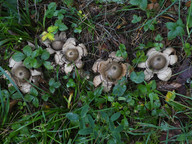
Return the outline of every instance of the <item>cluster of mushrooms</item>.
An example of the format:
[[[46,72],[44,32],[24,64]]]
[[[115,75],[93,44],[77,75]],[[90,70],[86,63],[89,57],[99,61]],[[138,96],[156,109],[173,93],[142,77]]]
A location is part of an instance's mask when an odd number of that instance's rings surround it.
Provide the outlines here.
[[[67,74],[71,72],[75,65],[78,69],[82,69],[84,64],[82,60],[81,61],[82,57],[87,56],[87,50],[84,44],[81,44],[83,43],[77,45],[76,42],[77,40],[74,38],[68,38],[67,40],[66,34],[65,32],[61,32],[59,35],[58,32],[55,36],[55,40],[53,41],[48,40],[44,42],[43,43],[47,46],[47,50],[50,54],[54,54],[55,63],[61,66],[62,70]]]
[[[54,41],[47,40],[41,42],[47,47],[46,49],[50,54],[54,54],[55,64],[60,65],[62,71],[67,74],[71,72],[76,65],[78,70],[82,70],[84,63],[81,58],[87,56],[88,52],[84,44],[77,44],[76,39],[74,38],[67,38],[65,32],[60,32],[55,35]],[[95,62],[92,68],[93,72],[98,74],[94,77],[93,81],[94,87],[98,87],[101,83],[104,88],[103,90],[106,92],[110,91],[113,85],[117,84],[118,80],[125,76],[128,77],[132,71],[130,69],[131,67],[129,63],[126,63],[122,57],[117,57],[116,52],[112,52],[109,56],[107,60],[99,59]],[[163,81],[168,81],[172,75],[172,69],[168,66],[176,63],[178,58],[175,54],[175,50],[172,48],[166,48],[163,52],[157,51],[154,47],[147,52],[147,60],[138,64],[138,68],[145,68],[144,72],[145,76],[145,80],[148,81],[156,74],[159,79]],[[38,86],[38,81],[43,75],[41,71],[34,69],[28,69],[24,66],[22,62],[16,62],[11,58],[9,62],[9,66],[11,70],[10,74],[7,70],[7,73],[13,80],[17,85],[23,93],[28,93],[33,85]]]

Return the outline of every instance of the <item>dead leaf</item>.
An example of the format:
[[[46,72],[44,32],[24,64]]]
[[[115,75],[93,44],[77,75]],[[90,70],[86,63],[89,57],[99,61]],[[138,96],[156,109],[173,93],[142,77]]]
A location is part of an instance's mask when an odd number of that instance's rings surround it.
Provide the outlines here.
[[[159,3],[153,2],[147,5],[147,7],[148,10],[153,10],[158,11],[160,8]]]
[[[191,78],[192,76],[192,64],[191,66],[190,62],[191,64],[190,59],[186,59],[182,64],[178,70],[177,73],[181,73],[177,76],[176,81],[177,82],[181,84],[185,84],[187,80]]]
[[[182,84],[175,82],[170,83],[170,84],[166,82],[160,82],[158,83],[157,84],[157,89],[161,91],[170,91],[175,90],[181,87],[182,85]]]
[[[187,1],[189,2],[186,2],[185,6],[188,7],[190,7],[191,3],[191,0]]]

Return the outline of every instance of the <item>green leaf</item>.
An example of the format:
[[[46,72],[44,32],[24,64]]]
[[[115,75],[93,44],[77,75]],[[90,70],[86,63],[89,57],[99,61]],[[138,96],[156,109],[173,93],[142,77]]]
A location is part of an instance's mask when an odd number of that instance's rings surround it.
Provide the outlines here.
[[[115,128],[115,132],[120,133],[122,130],[123,132],[124,126],[123,125],[119,125],[119,126]]]
[[[33,97],[32,104],[37,108],[39,105],[39,101],[37,97]]]
[[[27,56],[31,56],[32,52],[32,50],[30,46],[28,45],[26,45],[23,49],[23,53]]]
[[[55,2],[51,2],[48,6],[48,9],[54,11],[56,10],[57,4]]]
[[[170,22],[166,23],[167,28],[171,31],[168,32],[168,40],[171,40],[177,37],[178,36],[183,36],[185,33],[184,29],[185,25],[183,23],[181,19],[178,19],[176,23],[174,23]]]
[[[31,87],[30,92],[30,94],[34,96],[38,96],[38,91],[33,87]]]
[[[40,67],[37,60],[38,59],[32,58],[30,62],[31,67],[36,68]]]
[[[14,61],[19,62],[23,60],[26,56],[21,52],[17,52],[12,56],[13,60],[16,60]]]
[[[44,50],[41,56],[41,59],[46,60],[50,57],[50,55],[48,51],[46,50]]]
[[[49,94],[43,94],[42,97],[43,100],[46,101],[47,101],[50,96]]]
[[[31,102],[33,100],[34,96],[29,94],[27,94],[28,95],[25,95],[24,99],[26,100],[24,101]]]
[[[117,112],[113,114],[110,119],[111,119],[112,122],[115,121],[120,117],[121,113],[119,112]]]
[[[70,87],[75,87],[76,85],[74,81],[72,80],[74,79],[69,79],[68,83],[67,81],[67,85],[68,89]]]
[[[90,114],[86,115],[88,116],[89,123],[92,128],[96,127],[95,126],[95,122]]]
[[[162,35],[158,34],[155,38],[156,41],[162,41],[163,39],[164,38],[160,36]]]
[[[130,76],[130,79],[134,82],[138,84],[143,82],[145,77],[144,72],[143,71],[139,72],[135,72],[133,71]]]
[[[68,29],[68,27],[61,21],[63,20],[58,20],[55,22],[55,26],[59,26],[58,27],[60,31],[64,31]]]
[[[130,0],[130,4],[138,6],[143,10],[145,10],[147,7],[147,0]]]
[[[39,56],[39,52],[41,51],[37,50],[34,50],[36,51],[33,51],[31,55],[33,59],[34,58],[36,57]]]
[[[49,81],[49,86],[53,86],[55,82],[54,78],[51,78]]]
[[[15,93],[10,97],[13,99],[21,99],[22,98],[21,94],[20,94],[17,92]]]
[[[77,26],[74,30],[74,33],[81,33],[82,31],[82,27],[80,25],[78,28]]]
[[[56,88],[58,88],[62,85],[61,84],[60,82],[56,82],[52,85]]]
[[[127,88],[125,84],[121,85],[123,84],[116,84],[113,89],[113,93],[115,96],[119,96],[119,97],[123,95]]]
[[[124,44],[120,44],[119,47],[120,50],[117,51],[116,56],[120,57],[124,57],[122,58],[126,59],[128,55],[127,56],[126,48]]]
[[[54,93],[55,91],[55,87],[51,86],[50,85],[49,89],[51,93]]]
[[[82,107],[81,114],[81,118],[84,118],[89,110],[89,105],[86,105]]]
[[[93,129],[91,128],[85,128],[80,130],[79,129],[78,134],[83,135],[87,135],[92,133],[93,131]]]
[[[53,67],[49,61],[44,61],[43,66],[44,64],[45,68],[49,70],[53,69]]]
[[[23,62],[23,63],[25,66],[25,67],[29,68],[33,67],[31,65],[32,58],[30,57],[29,57],[25,58],[25,60]]]
[[[133,15],[133,20],[130,22],[135,23],[137,23],[141,21],[141,17],[136,15]]]
[[[78,114],[72,113],[74,112],[70,112],[66,114],[66,117],[71,121],[75,121],[79,120],[79,118]]]
[[[49,26],[47,30],[49,33],[52,33],[58,30],[58,26]]]

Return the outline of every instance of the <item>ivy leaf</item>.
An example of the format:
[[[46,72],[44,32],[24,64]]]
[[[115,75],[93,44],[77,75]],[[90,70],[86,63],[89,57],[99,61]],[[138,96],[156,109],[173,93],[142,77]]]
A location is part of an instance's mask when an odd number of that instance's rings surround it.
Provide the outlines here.
[[[130,79],[134,82],[138,84],[143,82],[145,77],[144,72],[143,71],[139,72],[135,72],[133,71],[130,76]]]

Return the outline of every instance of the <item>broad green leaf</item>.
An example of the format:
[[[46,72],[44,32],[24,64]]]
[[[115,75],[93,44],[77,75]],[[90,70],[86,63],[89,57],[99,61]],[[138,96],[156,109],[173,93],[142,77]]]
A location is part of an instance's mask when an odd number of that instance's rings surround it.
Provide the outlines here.
[[[115,121],[120,117],[121,113],[119,112],[117,112],[113,114],[110,119],[112,120],[110,121]]]
[[[53,33],[47,33],[47,38],[51,41],[55,40],[54,35]]]
[[[28,45],[26,45],[23,49],[23,53],[27,56],[31,56],[32,52],[32,50],[30,46]]]
[[[170,102],[168,101],[173,101],[174,100],[176,96],[175,97],[175,92],[173,91],[174,92],[168,91],[170,92],[167,92],[165,99],[165,101]]]
[[[162,41],[163,39],[164,38],[160,36],[162,35],[158,34],[155,38],[156,41]]]
[[[17,52],[12,56],[13,60],[16,60],[14,61],[19,62],[23,60],[26,56],[21,52]]]
[[[58,5],[54,2],[51,2],[48,6],[49,11],[51,9],[53,9],[55,11],[57,6]]]
[[[143,82],[145,77],[144,72],[143,71],[139,72],[135,72],[133,71],[130,76],[130,79],[134,82],[138,84]]]
[[[87,105],[86,105],[82,107],[81,114],[81,118],[84,118],[89,110],[89,106]]]
[[[44,61],[43,64],[44,65],[46,69],[50,70],[53,69],[53,65],[52,67],[51,62],[47,61]]]
[[[56,82],[52,85],[56,88],[58,88],[62,85],[61,84],[60,82]]]
[[[28,95],[25,95],[24,99],[26,100],[24,101],[31,102],[33,100],[34,96],[29,94],[27,94]]]
[[[32,67],[31,62],[32,62],[32,58],[30,57],[29,57],[25,58],[25,60],[23,62],[23,64],[26,66],[24,67],[31,68]]]
[[[113,89],[113,93],[115,96],[119,96],[119,97],[123,95],[127,88],[125,84],[116,84]]]
[[[168,32],[168,40],[171,40],[177,37],[178,36],[183,36],[185,33],[184,29],[185,25],[183,23],[181,19],[178,19],[176,23],[170,22],[166,23],[167,28],[171,31]]]
[[[32,104],[37,108],[39,105],[39,101],[37,97],[33,97]]]
[[[75,87],[76,85],[73,79],[69,79],[68,83],[67,81],[67,85],[68,89],[70,87]]]
[[[48,51],[46,50],[44,50],[41,56],[41,59],[46,60],[50,57],[50,55]]]
[[[43,94],[42,97],[43,100],[46,101],[47,101],[50,96],[49,94]]]
[[[30,63],[31,67],[36,68],[40,67],[39,66],[37,59],[33,58],[32,58]]]
[[[96,127],[95,126],[95,122],[90,114],[86,115],[88,116],[89,123],[92,128]]]
[[[31,87],[30,92],[30,94],[34,96],[38,96],[38,91],[33,87]]]
[[[55,82],[54,78],[51,78],[49,81],[49,86],[53,86]]]
[[[143,10],[145,10],[147,7],[147,0],[130,0],[130,4],[138,6]]]
[[[76,114],[72,112],[70,112],[66,114],[66,117],[71,121],[75,121],[79,120],[79,116]]]
[[[135,23],[137,23],[141,21],[141,17],[136,15],[133,15],[133,20],[130,22]]]
[[[51,93],[54,93],[55,91],[55,87],[51,86],[50,85],[49,89]]]
[[[17,92],[15,93],[10,97],[13,99],[21,99],[22,98],[21,94],[20,94]]]
[[[93,131],[93,129],[91,128],[85,128],[80,130],[79,129],[78,134],[83,135],[87,135],[92,133]]]
[[[49,32],[47,33],[52,33],[58,30],[58,26],[49,26],[47,30]]]

